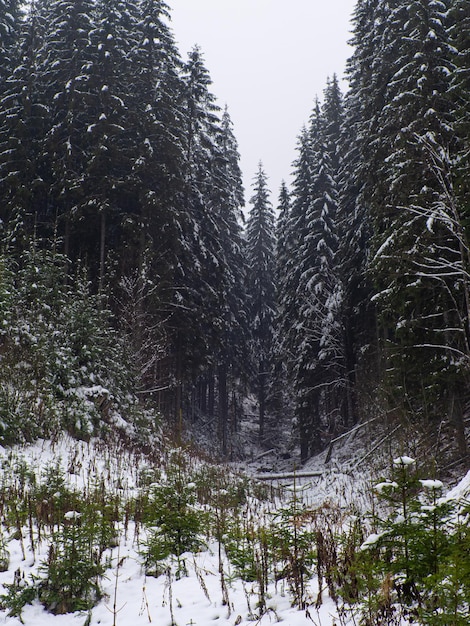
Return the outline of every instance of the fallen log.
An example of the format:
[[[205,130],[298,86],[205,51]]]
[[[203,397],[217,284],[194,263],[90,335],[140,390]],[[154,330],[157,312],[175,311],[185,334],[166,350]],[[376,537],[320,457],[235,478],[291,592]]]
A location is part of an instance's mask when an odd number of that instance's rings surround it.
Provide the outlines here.
[[[323,472],[319,471],[306,471],[302,472],[298,472],[276,473],[269,473],[254,475],[253,478],[264,481],[273,480],[286,480],[302,478],[320,477],[323,476]]]

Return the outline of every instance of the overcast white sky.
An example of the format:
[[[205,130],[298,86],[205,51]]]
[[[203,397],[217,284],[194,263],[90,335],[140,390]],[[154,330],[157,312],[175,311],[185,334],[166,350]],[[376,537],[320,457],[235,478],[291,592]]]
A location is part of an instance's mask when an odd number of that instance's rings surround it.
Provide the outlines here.
[[[183,60],[195,43],[200,46],[213,82],[212,90],[222,108],[227,104],[232,118],[241,156],[246,202],[252,197],[252,184],[260,159],[264,166],[276,206],[282,179],[290,181],[297,137],[303,124],[307,122],[316,96],[322,97],[327,78],[335,73],[342,80],[346,61],[352,51],[347,42],[350,38],[350,19],[357,0],[166,0],[171,9],[171,23]]]

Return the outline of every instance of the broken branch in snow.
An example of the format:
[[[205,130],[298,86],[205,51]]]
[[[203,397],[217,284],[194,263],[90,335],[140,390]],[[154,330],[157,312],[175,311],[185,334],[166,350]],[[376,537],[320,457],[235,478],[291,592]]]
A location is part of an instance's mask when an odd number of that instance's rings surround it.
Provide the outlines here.
[[[402,427],[400,423],[396,428],[392,430],[389,434],[379,440],[357,463],[353,466],[352,471],[355,471],[372,453],[382,445],[389,439]]]
[[[256,456],[254,460],[258,460],[276,451],[273,447],[272,449],[266,451]]]
[[[330,461],[332,454],[334,443],[356,432],[360,429],[377,420],[379,418],[373,418],[365,422],[357,425],[350,430],[340,435],[334,439],[330,441],[329,447],[325,461],[326,464]]]

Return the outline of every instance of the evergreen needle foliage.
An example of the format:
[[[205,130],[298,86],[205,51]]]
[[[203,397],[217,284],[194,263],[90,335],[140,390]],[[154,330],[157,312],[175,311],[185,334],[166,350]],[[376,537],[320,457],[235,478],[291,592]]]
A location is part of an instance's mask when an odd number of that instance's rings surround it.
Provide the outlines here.
[[[419,480],[413,460],[408,457],[400,457],[395,460],[392,479],[379,484],[377,488],[380,498],[388,503],[391,511],[387,517],[373,518],[378,531],[366,539],[357,555],[357,561],[354,568],[356,575],[366,581],[359,594],[367,600],[364,613],[373,624],[393,623],[397,611],[413,619],[419,619],[424,624],[464,624],[468,617],[470,594],[469,580],[465,573],[466,566],[461,567],[461,557],[465,559],[469,552],[468,534],[466,526],[462,527],[461,519],[466,519],[468,504],[446,500],[441,497],[442,482],[434,480]]]

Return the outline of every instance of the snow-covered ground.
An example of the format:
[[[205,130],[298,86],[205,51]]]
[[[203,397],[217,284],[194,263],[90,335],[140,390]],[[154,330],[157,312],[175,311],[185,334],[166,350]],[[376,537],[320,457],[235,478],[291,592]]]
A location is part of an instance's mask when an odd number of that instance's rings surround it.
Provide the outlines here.
[[[37,601],[23,610],[22,617],[24,624],[31,626],[68,626],[74,624],[83,626],[85,622],[91,626],[99,625],[104,626],[127,625],[143,626],[149,624],[186,626],[190,624],[200,626],[218,625],[227,626],[256,624],[265,625],[280,622],[292,626],[298,626],[309,623],[326,626],[334,623],[335,606],[329,599],[325,599],[321,607],[309,609],[310,620],[306,618],[306,613],[292,608],[288,594],[283,591],[281,583],[277,588],[271,584],[268,593],[267,612],[258,619],[257,614],[255,585],[237,579],[230,583],[228,589],[229,604],[224,606],[219,578],[216,546],[193,556],[188,554],[181,557],[186,561],[187,575],[178,580],[173,576],[163,575],[158,578],[145,577],[131,538],[122,538],[120,546],[113,550],[112,559],[115,564],[121,563],[120,569],[110,569],[103,586],[106,598],[91,611],[91,619],[87,622],[88,612],[54,616],[47,612]],[[13,569],[19,568],[26,573],[34,570],[29,561],[22,561],[21,551],[17,542],[11,548],[11,569],[9,574],[2,574],[2,579],[11,582]],[[2,622],[10,626],[20,626],[20,618],[2,617]],[[37,558],[46,558],[45,554],[38,554]],[[227,578],[231,573],[227,567]]]
[[[236,576],[234,568],[222,552],[222,567],[225,585],[221,584],[219,546],[214,541],[196,554],[184,554],[180,559],[187,573],[178,577],[176,557],[165,573],[157,578],[145,574],[140,551],[142,545],[136,536],[134,523],[130,522],[125,529],[122,523],[118,527],[119,544],[105,552],[108,568],[102,583],[104,598],[90,611],[53,615],[45,610],[38,600],[24,607],[21,617],[8,617],[6,610],[0,611],[0,621],[8,626],[73,626],[143,626],[149,624],[164,626],[246,626],[254,624],[261,626],[281,622],[289,626],[312,624],[319,626],[353,626],[352,617],[338,616],[336,604],[328,597],[327,588],[322,588],[322,601],[318,602],[319,585],[315,577],[309,582],[308,609],[300,610],[292,605],[292,595],[288,593],[285,581],[270,582],[266,596],[266,611],[259,615],[257,583],[246,583]],[[26,447],[0,450],[0,460],[5,477],[11,467],[23,461],[40,477],[46,467],[59,463],[72,488],[86,493],[98,479],[103,479],[111,490],[130,496],[138,492],[138,477],[149,465],[144,457],[128,453],[121,447],[107,447],[99,442],[83,443],[64,437],[60,442],[53,444],[43,441]],[[278,481],[287,493],[294,489],[309,507],[319,506],[327,502],[335,503],[344,510],[352,504],[362,508],[368,507],[368,487],[375,477],[373,472],[353,472],[351,466],[338,462],[326,464],[321,458],[302,470],[320,475]],[[11,584],[17,569],[27,581],[31,574],[36,574],[41,563],[47,559],[49,544],[47,537],[36,543],[33,550],[26,530],[22,544],[12,531],[4,538],[10,558],[9,570],[0,574],[0,585]],[[450,494],[455,498],[462,494],[470,495],[470,472]],[[255,461],[247,467],[236,466],[236,471],[246,469],[255,475],[261,463]]]

